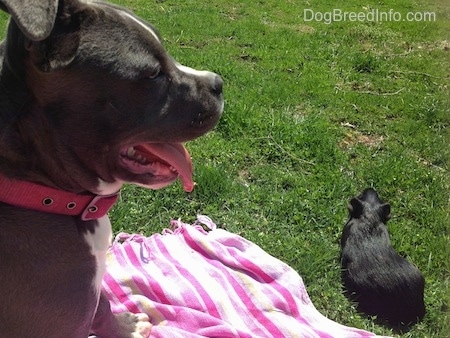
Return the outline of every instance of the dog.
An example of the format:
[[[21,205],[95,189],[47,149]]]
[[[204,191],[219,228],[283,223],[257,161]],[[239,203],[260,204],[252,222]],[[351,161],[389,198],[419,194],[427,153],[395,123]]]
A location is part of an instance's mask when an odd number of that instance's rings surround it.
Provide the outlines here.
[[[374,316],[397,329],[402,330],[422,319],[425,315],[424,294],[424,278],[418,268],[397,253],[391,245],[388,230],[386,224],[390,217],[390,205],[380,200],[378,194],[374,189],[368,188],[358,196],[351,199],[348,207],[349,211],[349,219],[344,228],[341,239],[341,255],[342,279],[349,298],[357,303],[357,309],[369,315]]]
[[[211,72],[195,70],[177,63],[164,49],[161,36],[154,27],[124,8],[96,0],[0,0],[0,9],[10,14],[6,37],[0,47],[0,338],[86,338],[90,333],[102,338],[147,337],[151,329],[151,319],[145,314],[112,314],[107,300],[101,293],[101,282],[105,267],[106,252],[111,242],[112,232],[106,213],[117,199],[117,194],[124,183],[132,183],[151,189],[163,188],[179,178],[187,192],[194,188],[191,158],[183,143],[203,135],[215,126],[223,111],[223,82],[220,76]]]

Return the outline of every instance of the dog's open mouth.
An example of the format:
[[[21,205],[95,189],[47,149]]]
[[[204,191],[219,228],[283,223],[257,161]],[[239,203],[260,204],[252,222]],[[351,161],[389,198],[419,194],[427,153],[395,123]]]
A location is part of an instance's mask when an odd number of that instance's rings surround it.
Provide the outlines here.
[[[178,143],[146,143],[122,149],[120,153],[122,163],[127,170],[134,174],[151,176],[151,184],[148,186],[153,189],[158,189],[166,186],[179,177],[183,185],[185,191],[190,192],[194,189],[192,162],[189,153],[183,145]]]

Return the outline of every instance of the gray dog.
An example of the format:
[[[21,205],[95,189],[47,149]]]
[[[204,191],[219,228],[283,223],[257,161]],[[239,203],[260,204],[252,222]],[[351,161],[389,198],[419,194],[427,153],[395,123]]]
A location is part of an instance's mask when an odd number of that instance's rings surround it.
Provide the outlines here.
[[[214,73],[194,70],[176,63],[167,53],[155,28],[123,8],[96,0],[0,0],[0,8],[11,15],[6,39],[0,47],[0,338],[86,338],[90,333],[105,338],[146,337],[152,325],[145,314],[128,314],[112,315],[108,301],[101,294],[101,283],[105,267],[105,256],[111,240],[111,226],[106,213],[115,201],[122,184],[129,182],[153,189],[161,188],[180,178],[187,192],[193,189],[191,158],[182,143],[203,135],[215,126],[223,110],[222,79]]]

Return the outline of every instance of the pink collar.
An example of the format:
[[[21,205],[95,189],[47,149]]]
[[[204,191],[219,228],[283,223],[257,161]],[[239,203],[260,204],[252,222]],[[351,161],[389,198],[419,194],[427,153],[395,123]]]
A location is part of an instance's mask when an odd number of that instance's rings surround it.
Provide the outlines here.
[[[0,175],[0,202],[2,202],[16,206],[43,212],[74,216],[80,216],[82,220],[86,221],[100,218],[106,215],[118,198],[118,193],[103,196],[90,193],[82,194],[77,194],[38,184],[26,181],[13,180]]]

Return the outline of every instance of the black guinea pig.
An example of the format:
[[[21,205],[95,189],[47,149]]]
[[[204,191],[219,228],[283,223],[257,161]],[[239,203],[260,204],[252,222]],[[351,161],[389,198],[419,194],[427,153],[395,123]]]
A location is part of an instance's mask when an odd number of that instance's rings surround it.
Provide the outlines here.
[[[395,251],[391,245],[388,230],[386,224],[390,216],[390,205],[381,201],[374,189],[369,188],[363,191],[359,196],[352,198],[348,207],[350,217],[343,230],[341,241],[341,256],[342,280],[346,290],[346,294],[349,299],[356,302],[358,311],[371,315],[395,327],[400,327],[412,325],[422,319],[425,313],[424,297],[424,279],[418,268]]]

